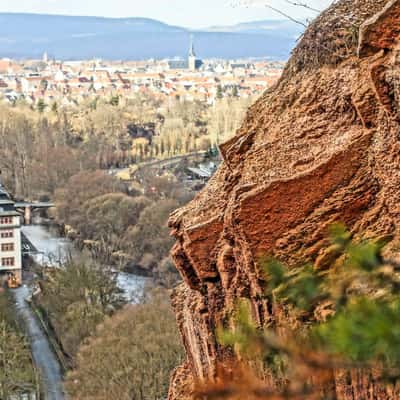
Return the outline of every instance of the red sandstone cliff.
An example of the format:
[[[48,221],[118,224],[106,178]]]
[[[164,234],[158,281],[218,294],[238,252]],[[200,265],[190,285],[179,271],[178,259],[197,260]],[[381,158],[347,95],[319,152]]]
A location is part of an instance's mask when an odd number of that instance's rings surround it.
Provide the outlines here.
[[[326,228],[335,221],[345,222],[355,234],[361,232],[375,236],[392,234],[395,238],[389,250],[393,252],[400,239],[400,73],[398,69],[400,58],[400,0],[341,0],[318,18],[307,31],[294,52],[279,83],[263,95],[249,111],[241,129],[233,139],[221,146],[224,163],[205,189],[186,207],[177,211],[171,218],[170,224],[177,241],[172,254],[185,282],[174,292],[173,301],[187,354],[187,362],[178,369],[171,385],[170,400],[189,398],[193,381],[211,379],[215,376],[217,363],[230,356],[216,343],[215,327],[226,320],[237,298],[247,298],[252,301],[254,317],[261,325],[271,321],[283,325],[288,324],[284,316],[277,314],[261,295],[263,283],[257,262],[262,254],[273,255],[291,265],[306,259],[316,261],[320,268],[325,268]],[[336,376],[338,397],[342,399],[394,399],[400,397],[354,374],[346,378]]]

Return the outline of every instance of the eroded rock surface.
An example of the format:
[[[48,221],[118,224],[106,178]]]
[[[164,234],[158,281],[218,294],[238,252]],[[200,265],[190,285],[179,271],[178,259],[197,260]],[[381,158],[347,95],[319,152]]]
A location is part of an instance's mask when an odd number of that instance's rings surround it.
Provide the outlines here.
[[[273,321],[278,325],[290,327],[290,322],[261,297],[263,283],[258,262],[263,255],[272,255],[292,265],[305,261],[316,261],[320,268],[328,267],[325,255],[327,227],[337,221],[344,222],[354,233],[373,236],[393,235],[394,239],[388,250],[395,257],[400,241],[400,112],[399,108],[400,82],[400,0],[341,0],[321,15],[310,27],[295,50],[279,83],[260,98],[250,109],[242,127],[233,139],[221,146],[224,163],[205,189],[186,207],[177,211],[171,218],[170,223],[177,241],[173,251],[174,259],[185,283],[174,292],[173,301],[187,354],[187,362],[176,371],[170,393],[170,400],[189,398],[194,381],[213,379],[218,365],[232,356],[218,345],[215,335],[215,327],[227,321],[236,301],[241,298],[250,299],[255,320],[261,325]],[[354,374],[344,376],[338,372],[335,380],[339,399],[400,399],[400,394],[372,383],[367,377]]]

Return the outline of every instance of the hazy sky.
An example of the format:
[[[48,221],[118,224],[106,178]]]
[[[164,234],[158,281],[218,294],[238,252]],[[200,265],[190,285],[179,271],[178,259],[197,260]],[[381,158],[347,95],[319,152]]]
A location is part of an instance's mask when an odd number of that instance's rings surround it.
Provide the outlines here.
[[[195,28],[213,25],[230,24],[240,22],[282,17],[262,5],[263,0],[0,0],[0,12],[26,12],[77,15],[92,15],[112,17],[145,17],[157,19],[172,24]],[[266,3],[281,9],[297,18],[305,18],[314,16],[316,14],[303,8],[290,6],[286,0],[264,0],[264,4]],[[302,0],[308,4],[318,9],[323,9],[333,0]],[[239,6],[232,6],[232,3],[249,2],[257,3],[251,7]]]

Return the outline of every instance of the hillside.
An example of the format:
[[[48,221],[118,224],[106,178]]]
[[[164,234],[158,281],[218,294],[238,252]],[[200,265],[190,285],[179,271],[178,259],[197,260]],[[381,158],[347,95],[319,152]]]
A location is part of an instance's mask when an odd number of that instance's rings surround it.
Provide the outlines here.
[[[214,32],[237,33],[260,34],[265,34],[267,35],[276,32],[283,36],[298,38],[304,29],[300,24],[297,24],[289,20],[261,20],[259,21],[247,22],[229,26],[213,26],[206,29],[207,31]]]
[[[308,262],[327,274],[335,275],[334,263],[339,257],[329,246],[328,232],[333,223],[345,223],[355,240],[382,237],[388,238],[385,253],[398,263],[400,235],[400,174],[399,109],[398,105],[399,77],[397,66],[400,13],[400,0],[341,0],[336,2],[309,27],[293,54],[279,83],[264,94],[249,110],[242,126],[235,137],[220,147],[224,163],[204,190],[189,204],[172,215],[170,222],[176,241],[172,254],[185,283],[175,290],[173,301],[187,356],[185,363],[177,370],[171,386],[170,400],[188,399],[195,384],[215,382],[220,370],[232,371],[232,349],[222,346],[216,336],[216,327],[233,328],[232,316],[239,301],[245,302],[251,312],[251,322],[238,332],[239,337],[253,324],[258,328],[267,327],[283,338],[318,316],[305,313],[293,317],[288,306],[276,306],[272,297],[265,296],[265,288],[274,278],[263,273],[263,257],[272,257],[286,264],[291,272]],[[325,387],[332,392],[332,396],[290,396],[284,391],[291,385],[286,382],[283,390],[276,379],[274,359],[257,376],[265,378],[265,385],[250,399],[320,399],[361,400],[370,399],[385,400],[400,399],[399,385],[387,385],[375,375],[381,363],[372,364],[374,371],[357,369],[356,364],[331,364]],[[231,399],[229,389],[219,388],[225,399]],[[277,389],[282,389],[282,396],[266,395]],[[271,353],[281,345],[272,340]],[[233,371],[232,388],[236,377]]]
[[[156,20],[141,18],[125,18],[119,19],[92,17],[84,17],[30,14],[0,13],[0,56],[15,58],[40,58],[44,52],[59,59],[81,59],[96,58],[129,60],[130,59],[139,59],[177,57],[186,57],[191,33],[195,33],[196,48],[199,55],[204,58],[270,57],[276,59],[286,59],[300,32],[296,24],[270,21],[264,23],[246,24],[230,27],[212,28],[194,32],[185,28],[168,25]]]

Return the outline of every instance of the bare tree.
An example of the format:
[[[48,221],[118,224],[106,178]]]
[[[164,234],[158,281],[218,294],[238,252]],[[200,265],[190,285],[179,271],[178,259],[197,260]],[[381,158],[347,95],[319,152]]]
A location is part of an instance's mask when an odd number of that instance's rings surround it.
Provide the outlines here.
[[[260,5],[270,9],[271,10],[290,20],[295,23],[299,24],[305,27],[309,26],[306,22],[296,17],[295,17],[284,9],[285,4],[290,6],[302,8],[312,13],[311,18],[321,13],[324,9],[320,9],[313,6],[309,2],[301,0],[280,0],[283,6],[276,6],[271,4],[271,0],[238,0],[233,2],[233,6],[249,7],[257,5]],[[328,3],[329,6],[333,4],[338,0],[333,0]]]

